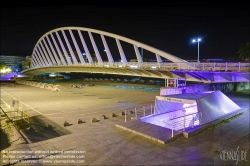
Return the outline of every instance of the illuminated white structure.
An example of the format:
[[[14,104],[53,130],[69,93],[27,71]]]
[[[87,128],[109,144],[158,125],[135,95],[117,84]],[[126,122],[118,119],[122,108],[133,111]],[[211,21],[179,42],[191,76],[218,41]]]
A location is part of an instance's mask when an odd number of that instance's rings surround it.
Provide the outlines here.
[[[214,82],[226,82],[230,81],[239,82],[244,82],[249,81],[249,63],[225,63],[221,64],[211,63],[192,63],[177,57],[168,53],[145,44],[119,35],[95,29],[80,27],[62,27],[50,31],[43,35],[37,42],[33,50],[31,60],[31,67],[28,69],[21,72],[30,75],[35,75],[47,73],[80,72],[110,74],[134,76],[142,77],[161,78],[165,79],[168,85],[168,80],[182,78],[189,81],[203,82],[207,83]],[[143,50],[152,53],[157,62],[143,62],[138,46]],[[123,47],[124,42],[129,45],[134,50],[135,62],[128,62],[125,47]],[[119,62],[115,62],[111,48],[117,49],[120,61]],[[236,71],[240,73],[233,76],[231,71]],[[98,51],[105,50],[105,57]],[[162,58],[169,60],[169,62],[163,62]],[[223,74],[217,73],[217,71],[223,71]],[[209,71],[207,73],[203,71]]]
[[[221,118],[236,112],[240,110],[241,108],[229,98],[224,94],[220,91],[211,91],[211,92],[179,94],[166,96],[156,96],[155,105],[155,111],[154,115],[150,115],[139,119],[142,121],[160,126],[175,130],[183,129],[194,126],[206,124],[217,119]]]
[[[184,60],[160,50],[134,40],[121,36],[107,32],[88,28],[78,27],[63,27],[50,31],[42,36],[38,41],[33,51],[32,56],[32,60],[31,67],[44,67],[52,65],[72,65],[84,64],[86,63],[82,56],[82,52],[85,52],[89,64],[93,62],[89,49],[86,44],[85,40],[83,36],[83,32],[87,32],[99,64],[103,63],[103,60],[100,54],[92,33],[99,34],[102,40],[108,59],[108,63],[114,63],[114,61],[105,38],[105,36],[113,38],[116,42],[117,46],[119,50],[121,60],[123,65],[127,63],[127,59],[123,51],[120,41],[123,41],[133,45],[138,63],[139,64],[143,62],[142,58],[138,49],[138,45],[145,50],[148,50],[156,54],[155,55],[158,63],[161,63],[161,56],[168,59],[173,62],[188,63],[188,62]],[[78,35],[77,37],[80,39],[81,43],[77,43],[76,39],[76,34]],[[67,55],[70,54],[71,58],[68,58],[64,55]],[[74,50],[78,53],[75,56]],[[74,35],[73,31],[78,32]],[[68,36],[65,34],[68,33]],[[66,51],[69,50],[69,53]],[[81,51],[81,47],[83,48]]]

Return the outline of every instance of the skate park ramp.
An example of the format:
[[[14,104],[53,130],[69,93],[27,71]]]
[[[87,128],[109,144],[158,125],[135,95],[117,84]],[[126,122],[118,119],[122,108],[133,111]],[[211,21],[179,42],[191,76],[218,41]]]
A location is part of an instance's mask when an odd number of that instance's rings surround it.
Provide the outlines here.
[[[118,127],[164,144],[173,140],[181,135],[188,137],[197,133],[198,133],[208,126],[239,113],[241,109],[237,104],[220,91],[208,91],[210,92],[189,93],[183,94],[179,94],[164,96],[156,96],[154,114],[142,117],[137,120],[133,120],[115,125]]]
[[[202,125],[223,117],[228,115],[241,109],[241,108],[223,93],[220,91],[208,91],[210,92],[178,94],[167,96],[157,96],[155,102],[155,112],[153,115],[140,118],[139,120],[149,123],[172,129],[172,121],[179,126],[174,126],[175,130],[182,129],[184,128],[184,115],[185,117],[185,128],[198,125]]]

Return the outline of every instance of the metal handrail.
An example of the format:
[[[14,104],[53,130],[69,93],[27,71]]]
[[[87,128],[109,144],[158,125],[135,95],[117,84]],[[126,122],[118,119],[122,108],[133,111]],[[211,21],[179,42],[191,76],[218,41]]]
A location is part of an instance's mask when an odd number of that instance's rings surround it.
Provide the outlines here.
[[[183,62],[176,62],[178,63],[172,62],[163,62],[159,63],[155,62],[145,62],[141,63],[135,62],[128,62],[124,64],[120,62],[113,62],[115,63],[105,62],[100,63],[96,62],[92,62],[94,63],[88,63],[80,64],[82,63],[74,64],[68,64],[64,65],[60,64],[56,64],[39,67],[35,66],[28,69],[23,70],[22,72],[25,72],[33,69],[51,67],[58,67],[62,66],[73,67],[101,67],[110,68],[108,67],[115,68],[131,68],[131,66],[136,66],[138,70],[139,69],[149,68],[152,70],[162,69],[163,70],[173,70],[171,69],[178,70],[191,70],[189,71],[196,70],[202,71],[207,70],[211,70],[216,71],[214,70],[219,69],[221,71],[226,71],[230,70],[235,71],[243,71],[247,69],[248,71],[250,68],[250,63],[240,62],[215,62],[211,63],[203,62],[187,62],[189,63]]]
[[[193,113],[181,116],[170,119],[168,120],[172,120],[176,119],[187,116],[199,113],[200,112],[195,112],[197,113]]]
[[[125,109],[125,121],[126,123],[128,118],[127,114],[128,115],[127,111],[135,110],[134,111],[134,116],[133,116],[136,120],[138,117],[142,117],[154,114],[153,108],[153,104],[150,104],[150,105],[146,105],[138,107],[129,108]],[[150,106],[150,113],[147,108],[147,110],[146,111],[145,107],[149,107]],[[139,110],[138,112],[138,108],[142,108],[142,111]],[[142,114],[139,113],[143,112],[142,113],[143,116],[137,116]],[[149,112],[149,114],[144,113],[147,111]]]
[[[176,112],[174,111],[184,110],[188,108],[196,107],[196,105],[192,105],[194,106],[190,106],[178,109],[169,111],[170,112],[163,112],[156,115],[158,115],[167,113]]]
[[[177,123],[173,121],[175,120],[174,119],[184,118],[183,123],[184,125],[183,130],[184,132],[186,127],[185,126],[185,122],[186,118],[185,117],[196,114],[198,113],[199,115],[199,121],[201,124],[202,117],[202,113],[200,112],[196,112],[194,113],[193,113],[177,117],[170,119],[168,120],[172,122],[171,124],[172,128],[172,138],[174,135],[174,123]],[[194,116],[192,117],[193,121],[192,128],[194,128],[194,124],[195,120],[194,122]],[[163,121],[168,124],[170,123]]]

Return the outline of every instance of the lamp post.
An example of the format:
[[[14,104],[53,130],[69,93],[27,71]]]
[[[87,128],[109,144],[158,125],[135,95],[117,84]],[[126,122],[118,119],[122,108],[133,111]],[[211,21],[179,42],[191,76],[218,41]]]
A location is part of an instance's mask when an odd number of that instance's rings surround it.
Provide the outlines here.
[[[193,43],[196,42],[198,43],[198,56],[197,61],[199,64],[199,42],[202,40],[199,38],[195,39],[192,40]]]

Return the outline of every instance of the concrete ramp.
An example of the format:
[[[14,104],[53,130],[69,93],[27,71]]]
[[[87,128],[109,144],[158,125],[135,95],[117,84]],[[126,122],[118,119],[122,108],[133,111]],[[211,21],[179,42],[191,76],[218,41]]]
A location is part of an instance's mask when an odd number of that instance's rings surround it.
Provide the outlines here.
[[[220,91],[210,91],[208,92],[183,94],[179,94],[168,96],[156,96],[155,114],[142,117],[137,120],[133,120],[126,122],[121,123],[116,125],[118,127],[150,139],[157,142],[164,144],[172,141],[178,137],[182,135],[187,138],[191,137],[199,133],[204,130],[210,126],[223,122],[223,120],[228,119],[240,114],[245,111],[224,94]]]
[[[174,140],[176,137],[181,136],[183,135],[181,131],[173,131],[173,138],[172,135],[172,130],[159,126],[141,121],[137,120],[130,120],[132,121],[115,124],[117,125],[115,126],[120,128],[134,133],[157,142],[163,144],[165,144]]]
[[[155,114],[153,115],[143,117],[138,120],[167,128],[177,130],[193,126],[202,125],[223,117],[228,115],[241,109],[241,108],[230,99],[224,94],[220,91],[209,91],[211,92],[193,93],[179,94],[167,96],[156,96],[155,107]]]

